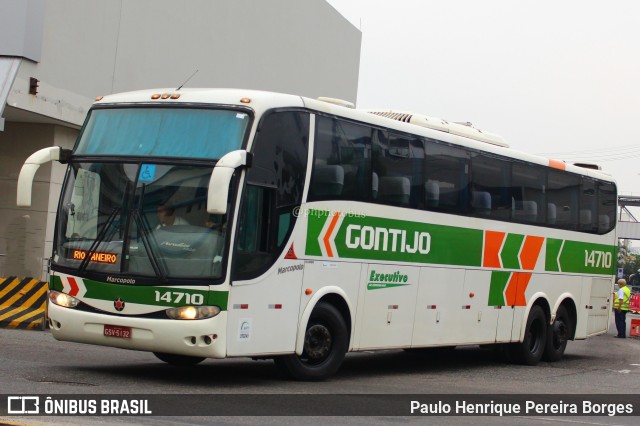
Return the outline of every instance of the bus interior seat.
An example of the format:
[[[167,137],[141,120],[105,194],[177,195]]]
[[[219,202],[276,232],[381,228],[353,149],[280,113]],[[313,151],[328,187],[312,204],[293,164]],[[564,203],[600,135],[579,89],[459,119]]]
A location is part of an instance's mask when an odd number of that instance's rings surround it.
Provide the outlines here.
[[[537,207],[537,203],[534,201],[524,201],[518,200],[514,201],[513,210],[513,219],[529,222],[536,222],[538,213]]]
[[[550,224],[556,224],[557,218],[557,208],[555,204],[553,203],[548,203],[547,210],[547,223]]]
[[[392,177],[387,176],[379,178],[379,190],[378,195],[380,201],[394,204],[405,205],[409,203],[411,186],[410,180],[406,177]]]
[[[424,183],[425,188],[425,192],[426,204],[428,208],[433,208],[438,207],[440,198],[440,189],[439,185],[436,181],[430,180]]]
[[[592,224],[592,211],[589,209],[580,209],[579,214],[579,223],[580,227],[587,227]]]
[[[606,232],[610,230],[610,217],[607,215],[599,215],[598,226],[598,232],[602,233]]]
[[[489,192],[483,191],[472,191],[471,206],[474,212],[480,214],[485,215],[489,215],[491,211],[491,196]]]
[[[342,194],[344,183],[344,168],[339,165],[316,165],[314,173],[314,186],[315,190],[319,196],[336,196]]]
[[[372,197],[374,200],[377,199],[379,186],[379,178],[377,173],[373,172],[372,175]]]

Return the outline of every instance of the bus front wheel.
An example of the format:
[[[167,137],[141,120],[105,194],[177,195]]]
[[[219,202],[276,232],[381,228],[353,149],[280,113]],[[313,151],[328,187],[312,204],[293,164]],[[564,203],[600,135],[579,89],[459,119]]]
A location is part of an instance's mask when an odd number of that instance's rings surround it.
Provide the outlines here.
[[[157,352],[152,353],[160,360],[172,365],[181,366],[190,366],[195,365],[201,362],[207,358],[201,357],[197,357]]]
[[[327,303],[320,302],[313,310],[306,328],[302,355],[293,354],[276,357],[274,361],[277,367],[289,377],[298,380],[308,380],[312,381],[323,380],[336,373],[343,361],[348,348],[349,338],[347,327],[344,319],[340,313],[334,306]]]
[[[544,352],[547,341],[547,331],[548,327],[545,313],[540,306],[536,305],[531,308],[527,321],[524,339],[521,343],[512,344],[509,348],[509,356],[512,361],[520,364],[533,366],[539,362]]]

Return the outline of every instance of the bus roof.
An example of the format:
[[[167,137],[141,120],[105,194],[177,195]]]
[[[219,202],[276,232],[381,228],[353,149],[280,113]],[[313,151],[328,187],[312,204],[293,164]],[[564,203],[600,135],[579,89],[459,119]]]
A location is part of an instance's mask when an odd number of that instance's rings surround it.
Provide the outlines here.
[[[579,166],[511,149],[501,136],[475,129],[467,124],[456,123],[420,114],[387,110],[366,111],[350,108],[346,102],[341,106],[339,102],[314,99],[295,95],[264,91],[245,89],[201,88],[183,88],[179,90],[166,88],[135,91],[109,95],[97,98],[94,105],[133,104],[157,105],[164,104],[216,104],[242,106],[252,109],[258,116],[272,108],[295,107],[306,108],[320,112],[399,131],[431,138],[474,149],[555,168],[608,181],[614,181],[610,175],[599,170]]]

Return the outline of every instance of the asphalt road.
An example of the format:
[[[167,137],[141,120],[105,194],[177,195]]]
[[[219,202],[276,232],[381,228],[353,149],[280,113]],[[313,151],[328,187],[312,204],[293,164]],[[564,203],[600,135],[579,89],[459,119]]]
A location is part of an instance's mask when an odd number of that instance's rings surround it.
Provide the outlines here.
[[[343,366],[336,376],[324,382],[312,383],[288,381],[281,377],[271,361],[255,361],[247,359],[208,360],[195,367],[180,368],[167,365],[156,359],[152,354],[56,341],[48,332],[0,329],[0,394],[15,395],[42,394],[76,394],[89,395],[112,394],[168,394],[211,395],[282,394],[438,394],[640,394],[640,338],[614,339],[613,326],[608,334],[577,342],[570,342],[564,359],[556,363],[541,363],[534,368],[510,364],[493,351],[475,347],[465,347],[443,353],[409,353],[399,350],[349,354]],[[371,424],[424,423],[425,417],[319,417],[185,417],[90,418],[93,424],[252,424],[257,422],[263,424]],[[638,424],[638,417],[536,417],[519,416],[506,418],[492,417],[456,417],[455,424],[537,424],[564,422],[592,424]],[[80,417],[7,417],[3,420],[21,424],[86,424],[89,419]],[[430,417],[429,424],[452,424],[451,417]]]

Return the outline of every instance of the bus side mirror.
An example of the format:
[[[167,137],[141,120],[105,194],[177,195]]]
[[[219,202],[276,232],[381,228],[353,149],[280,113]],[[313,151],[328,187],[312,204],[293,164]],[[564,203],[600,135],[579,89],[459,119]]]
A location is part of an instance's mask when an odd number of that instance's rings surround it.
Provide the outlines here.
[[[71,151],[57,146],[44,148],[36,152],[27,158],[21,169],[18,179],[17,188],[17,207],[30,207],[32,199],[32,189],[34,176],[41,165],[53,161],[58,161],[62,163],[66,163],[70,155]]]
[[[227,210],[229,187],[233,174],[237,168],[244,166],[249,168],[251,165],[252,154],[244,150],[237,150],[224,155],[217,163],[212,172],[208,188],[207,207],[208,214],[225,214]]]

